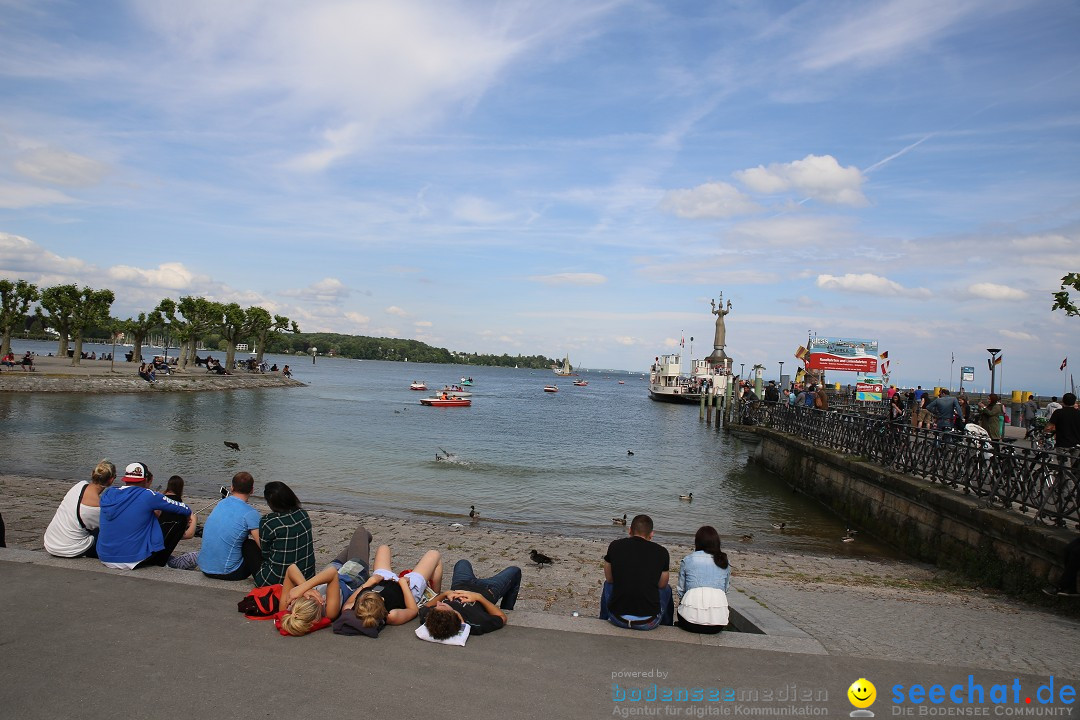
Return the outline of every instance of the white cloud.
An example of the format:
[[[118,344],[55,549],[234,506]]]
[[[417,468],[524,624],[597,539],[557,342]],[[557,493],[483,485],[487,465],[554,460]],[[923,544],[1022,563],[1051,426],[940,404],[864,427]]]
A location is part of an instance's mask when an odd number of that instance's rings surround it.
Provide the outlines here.
[[[530,280],[548,285],[566,285],[589,286],[601,285],[607,282],[607,278],[603,275],[594,273],[557,273],[557,274],[530,276]]]
[[[159,288],[169,293],[181,293],[191,288],[196,276],[181,263],[164,263],[153,269],[143,269],[125,265],[113,266],[106,271],[106,275],[111,281],[148,288]]]
[[[906,288],[896,282],[884,277],[869,273],[857,274],[848,273],[842,276],[835,276],[827,274],[818,275],[816,283],[819,288],[823,289],[881,296],[900,296],[921,299],[930,298],[931,292],[925,288]]]
[[[613,338],[616,343],[620,345],[627,346],[632,346],[639,345],[643,344],[641,340],[637,338],[630,336],[617,336]]]
[[[1001,329],[999,334],[1010,339],[1029,342],[1037,342],[1039,338],[1036,336],[1026,332]]]
[[[391,306],[386,308],[384,312],[388,314],[402,317],[406,317],[410,314],[401,308],[396,306]]]
[[[774,194],[791,190],[803,195],[826,203],[857,206],[867,205],[867,201],[861,190],[864,178],[862,172],[855,166],[841,167],[832,155],[817,156],[809,155],[802,159],[787,163],[777,163],[735,172],[734,176],[747,187],[753,191],[765,194]]]
[[[9,209],[18,209],[39,206],[74,203],[75,199],[57,190],[7,183],[0,183],[0,208]]]
[[[761,210],[760,206],[733,186],[723,182],[713,182],[689,189],[668,190],[661,201],[660,207],[680,217],[691,219],[710,218],[726,218],[738,215],[750,214]]]
[[[23,175],[32,179],[59,185],[75,187],[83,187],[97,184],[108,169],[105,165],[87,157],[55,148],[41,147],[22,153],[14,162],[14,169]]]
[[[433,323],[429,321],[414,321],[414,326],[418,328],[428,328],[433,326]]]
[[[337,278],[327,277],[305,288],[285,290],[279,294],[286,297],[293,297],[312,302],[334,304],[340,303],[351,294],[351,290],[347,287]]]
[[[46,250],[27,238],[21,236],[0,232],[0,274],[13,276],[37,283],[45,275],[76,277],[79,273],[84,273],[91,267],[79,258],[65,258]],[[63,282],[71,282],[70,279]]]
[[[370,322],[370,318],[358,312],[352,311],[344,312],[344,317],[353,323],[358,326],[365,326]]]
[[[765,245],[796,249],[811,248],[836,251],[850,245],[854,238],[851,220],[847,218],[811,216],[784,215],[778,217],[742,222],[725,233],[724,244],[730,247],[756,248]]]
[[[1025,291],[1015,288],[999,284],[983,282],[984,283],[976,283],[968,286],[967,290],[969,294],[975,297],[992,300],[1010,301],[1026,299],[1029,295]]]

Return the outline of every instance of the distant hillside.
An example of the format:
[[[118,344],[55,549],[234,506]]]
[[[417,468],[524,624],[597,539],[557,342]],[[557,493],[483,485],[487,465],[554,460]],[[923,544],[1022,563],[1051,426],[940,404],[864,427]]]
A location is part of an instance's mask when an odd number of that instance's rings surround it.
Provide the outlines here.
[[[519,367],[549,369],[555,360],[542,356],[514,356],[456,352],[428,345],[420,341],[394,338],[380,338],[332,333],[276,333],[267,342],[267,352],[284,353],[306,352],[312,347],[316,347],[319,354],[331,354],[342,357],[357,359],[420,362],[492,366]]]

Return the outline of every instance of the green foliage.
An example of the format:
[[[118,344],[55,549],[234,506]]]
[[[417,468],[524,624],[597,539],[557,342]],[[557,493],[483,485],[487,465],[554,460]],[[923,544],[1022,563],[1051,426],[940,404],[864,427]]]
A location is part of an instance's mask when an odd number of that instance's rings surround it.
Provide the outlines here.
[[[96,290],[85,286],[78,296],[78,301],[72,309],[71,320],[71,329],[75,343],[72,364],[76,365],[80,364],[82,343],[84,337],[91,328],[98,327],[110,321],[109,310],[115,299],[113,291],[108,289]]]
[[[1068,316],[1076,316],[1080,315],[1080,310],[1072,300],[1069,293],[1073,291],[1080,292],[1080,273],[1070,273],[1062,277],[1061,282],[1061,290],[1057,292],[1053,293],[1054,301],[1052,306],[1052,310],[1064,310]]]
[[[267,340],[267,351],[278,353],[307,353],[311,347],[317,347],[320,354],[332,354],[343,357],[358,359],[436,363],[549,369],[555,361],[542,355],[524,356],[497,355],[455,352],[431,346],[417,340],[346,335],[333,333],[294,333],[288,336],[276,335]]]
[[[10,340],[12,332],[16,325],[25,322],[26,314],[30,304],[38,299],[39,294],[36,286],[21,279],[14,282],[4,279],[0,279],[0,332],[2,332],[2,342],[0,342],[0,356],[6,355],[10,350]]]
[[[72,318],[76,307],[81,303],[81,294],[75,284],[65,284],[46,288],[41,292],[39,314],[43,316],[43,321],[47,326],[51,326],[59,335],[58,353],[59,357],[66,357],[72,326]]]

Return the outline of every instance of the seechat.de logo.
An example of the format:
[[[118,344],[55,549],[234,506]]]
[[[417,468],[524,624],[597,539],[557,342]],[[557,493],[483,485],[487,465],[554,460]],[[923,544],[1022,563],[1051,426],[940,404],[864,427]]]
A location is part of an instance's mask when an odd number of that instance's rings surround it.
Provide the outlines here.
[[[876,688],[870,681],[864,678],[860,678],[849,686],[847,693],[848,698],[851,703],[856,709],[850,713],[850,717],[874,717],[874,713],[868,709],[876,699]]]

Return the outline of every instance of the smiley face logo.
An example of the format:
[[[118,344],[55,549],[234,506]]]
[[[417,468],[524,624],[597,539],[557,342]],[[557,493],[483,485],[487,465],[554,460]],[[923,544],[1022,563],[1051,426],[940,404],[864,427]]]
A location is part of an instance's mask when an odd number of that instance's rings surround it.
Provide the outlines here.
[[[854,707],[862,709],[870,707],[876,699],[876,688],[872,683],[864,678],[860,678],[851,685],[848,689],[847,695],[849,700]]]

